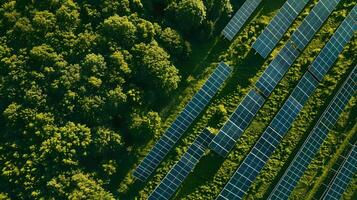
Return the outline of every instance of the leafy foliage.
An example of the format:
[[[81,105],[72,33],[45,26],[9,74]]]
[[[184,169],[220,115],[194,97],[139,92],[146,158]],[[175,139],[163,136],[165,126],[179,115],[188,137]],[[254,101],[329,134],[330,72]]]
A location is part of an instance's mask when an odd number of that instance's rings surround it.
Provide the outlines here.
[[[273,15],[263,7],[258,17],[248,25],[230,46],[218,40],[217,35],[234,10],[229,0],[112,0],[94,1],[52,0],[40,1],[2,0],[0,6],[0,127],[0,199],[124,199],[145,198],[203,128],[209,126],[216,130],[220,128],[248,88],[264,69],[256,68],[264,64],[251,54],[251,44]],[[282,103],[288,91],[292,88],[334,29],[355,3],[348,2],[339,7],[332,18],[318,34],[319,39],[311,45],[293,67],[238,143],[237,147],[224,162],[211,153],[205,157],[178,194],[177,199],[189,199],[214,198]],[[199,87],[217,62],[226,60],[234,68],[234,75],[203,115],[188,132],[164,162],[154,177],[144,187],[134,181],[131,172],[143,155],[151,148],[151,144],[163,131]],[[309,104],[252,188],[246,198],[264,198],[277,174],[281,173],[282,165],[293,153],[313,119],[346,73],[353,60],[356,44],[355,39],[346,49],[336,65]],[[354,100],[339,123],[338,130],[331,135],[306,175],[294,197],[304,194],[312,187],[311,180],[316,180],[322,168],[334,153],[343,140],[343,135],[354,115],[350,115]]]

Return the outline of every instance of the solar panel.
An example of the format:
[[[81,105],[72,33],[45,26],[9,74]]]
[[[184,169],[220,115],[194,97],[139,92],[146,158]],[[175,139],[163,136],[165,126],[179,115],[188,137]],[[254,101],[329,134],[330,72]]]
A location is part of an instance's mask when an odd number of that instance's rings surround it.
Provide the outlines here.
[[[295,49],[291,43],[287,43],[280,52],[277,56],[270,64],[259,79],[257,83],[256,82],[256,87],[263,93],[265,97],[268,97],[282,78],[294,61],[298,56],[300,54],[298,50]]]
[[[308,137],[305,141],[303,145],[292,161],[282,177],[279,181],[270,195],[268,199],[278,199],[280,200],[287,199],[308,166],[318,151],[325,139],[331,127],[335,125],[339,116],[349,101],[357,90],[356,84],[352,79],[356,77],[357,69],[356,67],[341,87],[332,100],[327,108],[321,116],[319,120],[315,125]]]
[[[297,47],[298,49],[303,50],[305,47],[313,37],[315,34],[323,24],[324,22],[335,8],[340,1],[341,0],[320,0],[317,4],[312,10],[310,14],[306,17],[298,29],[298,30],[294,32],[291,39]]]
[[[155,189],[150,195],[148,199],[153,200],[170,199],[174,194],[179,187],[187,176],[191,173],[199,161],[202,156],[203,156],[208,145],[212,140],[214,136],[209,130],[205,129],[196,139],[186,152],[181,158],[172,168],[169,172]]]
[[[333,9],[337,4],[341,0],[320,0],[317,4],[312,10],[310,14],[304,19],[302,23],[298,28],[293,34],[291,38],[282,49],[276,57],[270,64],[256,84],[256,86],[264,95],[264,96],[268,97],[283,77],[289,68],[301,53],[298,49],[303,50],[308,43],[312,38],[312,36],[316,33]],[[318,22],[315,22],[316,18],[318,18]],[[307,36],[303,36],[306,32]]]
[[[307,102],[308,98],[314,91],[318,84],[318,81],[308,72],[306,72],[284,104],[257,142],[253,148],[247,156],[221,192],[217,199],[242,199],[244,195],[256,177],[278,145],[280,141],[289,129],[303,107],[303,105]]]
[[[285,33],[294,21],[310,0],[287,0],[281,8],[278,13],[271,21],[268,25],[259,36],[255,42],[254,41],[253,47],[262,57],[266,58],[273,49],[281,39]]]
[[[357,17],[357,6],[355,6],[349,14],[341,24],[335,33],[312,64],[310,67],[309,71],[316,77],[321,81],[322,79],[329,69],[329,68],[336,60],[346,44],[350,41],[354,34],[357,29],[357,25],[356,21]]]
[[[357,149],[356,145],[353,145],[352,148],[344,162],[342,166],[339,170],[330,184],[330,185],[323,198],[325,200],[338,200],[340,199],[352,178],[355,173],[356,175],[357,169]]]
[[[210,100],[217,92],[222,84],[228,77],[232,71],[230,67],[222,62],[221,62],[213,73],[198,92],[194,95],[191,101],[186,105],[184,109],[166,131],[164,134],[154,146],[152,150],[149,153],[139,165],[134,172],[133,176],[142,181],[145,181],[157,167],[166,155],[172,148],[186,130],[195,119],[203,110]]]
[[[225,123],[210,145],[210,148],[220,155],[224,157],[234,146],[239,137],[248,126],[254,117],[265,101],[265,99],[254,90],[250,90],[247,95],[229,118]]]
[[[235,14],[231,20],[229,22],[222,32],[225,37],[229,40],[232,40],[239,31],[243,26],[248,19],[257,7],[258,7],[262,0],[246,0],[244,4],[241,7]]]

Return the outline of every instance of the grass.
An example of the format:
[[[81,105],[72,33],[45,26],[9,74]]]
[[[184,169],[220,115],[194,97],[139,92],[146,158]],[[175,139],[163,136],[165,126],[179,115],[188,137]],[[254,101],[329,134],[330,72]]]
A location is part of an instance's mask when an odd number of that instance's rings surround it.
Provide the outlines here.
[[[193,81],[186,81],[187,85],[182,86],[170,103],[161,113],[167,127],[190,99],[194,93],[208,76],[220,60],[226,61],[234,70],[232,77],[227,81],[224,87],[200,116],[192,125],[175,147],[161,164],[155,173],[146,184],[132,180],[132,170],[153,146],[154,140],[149,141],[145,146],[134,147],[128,158],[128,162],[122,167],[126,169],[126,175],[121,177],[118,195],[120,199],[145,199],[180,157],[203,128],[207,126],[219,129],[227,117],[236,107],[248,90],[274,57],[270,56],[265,62],[251,51],[251,45],[255,38],[264,27],[261,19],[269,20],[284,1],[280,0],[272,2],[264,1],[257,15],[244,29],[241,33],[242,37],[238,37],[231,44],[217,36],[204,44],[193,44],[193,58],[187,63],[188,69],[184,77],[193,77]],[[174,199],[214,199],[220,191],[259,137],[264,129],[274,116],[311,62],[311,58],[317,54],[316,50],[322,47],[325,41],[324,39],[330,35],[329,29],[334,28],[338,25],[335,20],[331,19],[318,34],[314,40],[295,63],[270,97],[255,119],[242,136],[233,150],[225,160],[212,152],[208,153],[200,162],[194,171],[181,186]],[[284,171],[288,162],[293,156],[306,136],[313,123],[324,108],[324,100],[332,96],[352,65],[355,61],[346,57],[340,57],[332,70],[328,74],[308,103],[296,121],[248,192],[246,199],[264,199],[270,192],[272,188]],[[321,170],[326,168],[318,166],[320,162],[315,160],[311,165],[297,188],[303,188],[303,191],[294,191],[293,199],[300,198],[311,191],[311,185],[307,185],[305,180],[317,180],[322,174],[311,175],[310,171],[317,168]],[[351,127],[343,123],[341,129],[329,134],[343,140],[343,133],[350,131]],[[354,116],[350,114],[356,105],[352,103],[342,116],[343,122],[352,121]],[[322,148],[332,152],[335,145],[340,146],[342,141],[327,140]],[[217,105],[223,105],[227,111],[227,116],[215,117]],[[330,160],[329,155],[324,151],[317,156],[318,160]],[[272,55],[276,54],[288,37],[284,37]],[[300,17],[288,32],[292,32],[302,18]],[[347,55],[354,50],[350,47],[342,54]],[[336,12],[348,9],[341,6]],[[253,32],[251,36],[246,36]]]

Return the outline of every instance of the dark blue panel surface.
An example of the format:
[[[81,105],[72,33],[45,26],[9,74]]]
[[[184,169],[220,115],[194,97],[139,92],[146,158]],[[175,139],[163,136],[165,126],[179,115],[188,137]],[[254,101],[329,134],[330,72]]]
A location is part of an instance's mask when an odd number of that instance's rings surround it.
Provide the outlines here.
[[[307,17],[303,20],[302,24],[298,27],[297,31],[294,32],[291,39],[300,50],[303,50],[316,33],[327,19],[331,13],[335,8],[340,1],[341,0],[320,0]]]
[[[339,170],[330,184],[328,189],[324,195],[323,199],[326,200],[340,200],[349,183],[350,182],[357,171],[357,146],[353,144],[352,148],[340,169]]]
[[[345,46],[351,39],[353,36],[355,31],[357,31],[357,25],[356,21],[357,17],[357,6],[355,6],[349,14],[341,24],[335,33],[329,41],[324,47],[321,52],[311,65],[309,69],[310,72],[321,81],[330,68],[334,63]]]
[[[263,97],[253,90],[252,89],[238,106],[229,119],[223,126],[210,145],[210,148],[220,155],[222,156],[226,156],[228,152],[232,149],[242,133],[249,125],[252,120],[265,101]]]
[[[290,95],[262,135],[239,167],[221,192],[218,199],[242,199],[244,194],[247,192],[251,184],[258,175],[274,151],[281,140],[290,128],[308,99],[312,95],[319,82],[307,71],[301,79]]]
[[[265,59],[274,48],[297,17],[310,0],[287,0],[279,11],[277,15],[275,16],[264,30],[259,36],[253,45],[253,48]]]
[[[150,195],[148,199],[153,200],[166,199],[170,199],[184,180],[195,167],[204,153],[208,145],[213,139],[214,135],[209,132],[206,128],[196,139],[186,152],[181,158],[172,168],[169,172],[155,189]]]
[[[263,93],[265,97],[268,97],[275,88],[280,81],[284,76],[287,71],[296,58],[300,55],[299,51],[295,49],[292,43],[287,43],[272,62],[270,64],[259,79],[256,84],[256,87]]]
[[[222,32],[225,37],[229,40],[232,40],[239,31],[243,26],[252,14],[257,7],[258,7],[262,0],[246,0],[244,4],[241,7],[235,14],[223,30]]]
[[[223,63],[219,63],[218,67],[216,69],[198,92],[194,95],[192,99],[171,125],[149,153],[139,165],[135,171],[133,175],[140,180],[145,181],[155,170],[159,164],[180,138],[182,135],[192,123],[195,119],[203,110],[207,105],[211,99],[218,91],[220,87],[223,83],[228,77],[232,71],[230,67]]]
[[[341,113],[344,108],[357,90],[357,88],[351,87],[355,84],[352,80],[356,75],[357,68],[355,68],[348,78],[341,87],[332,100],[329,105],[321,116],[302,146],[299,151],[296,155],[286,171],[273,190],[268,199],[274,199],[287,200],[294,188],[323,143],[330,129],[325,125],[328,124],[332,128],[337,121],[338,117]],[[332,112],[335,117],[328,117]]]

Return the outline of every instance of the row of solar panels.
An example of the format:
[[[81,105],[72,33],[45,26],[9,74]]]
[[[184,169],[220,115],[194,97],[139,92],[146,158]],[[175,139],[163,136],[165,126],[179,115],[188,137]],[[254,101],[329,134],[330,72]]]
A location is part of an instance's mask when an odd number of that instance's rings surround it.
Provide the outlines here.
[[[242,197],[251,183],[249,183],[250,177],[254,179],[264,165],[269,156],[275,148],[282,136],[278,137],[277,131],[271,127],[278,127],[279,132],[283,134],[289,129],[289,127],[308,98],[307,91],[313,92],[314,88],[328,70],[343,48],[353,34],[346,26],[353,27],[355,17],[350,14],[342,24],[339,29],[322,51],[311,66],[309,72],[306,73],[293,93],[271,124],[256,145],[257,149],[251,152],[251,158],[246,157],[247,163],[243,163],[247,168],[242,167],[243,171],[248,171],[252,172],[251,165],[258,166],[259,169],[248,175],[242,177],[249,181],[244,183],[245,189],[239,188],[238,189]],[[295,31],[291,40],[274,60],[276,60],[276,65],[270,64],[271,70],[267,69],[261,78],[265,75],[270,78],[272,77],[266,75],[274,75],[274,66],[285,65],[285,69],[280,73],[276,70],[279,74],[275,74],[275,82],[272,88],[268,88],[262,87],[262,92],[267,98],[300,53],[295,47],[297,46],[303,49],[322,25],[339,1],[330,1],[327,5],[325,0],[321,0],[314,8],[311,13],[307,16],[297,31]],[[254,90],[251,90],[225,124],[212,142],[205,143],[208,145],[220,155],[225,156],[233,147],[236,141],[243,132],[265,101],[264,97]],[[195,141],[188,151],[169,173],[151,195],[149,199],[167,199],[172,196],[183,180],[198,162],[200,157],[202,157],[204,150],[199,148]],[[191,120],[184,118],[174,121],[186,121],[186,127],[180,128],[178,133],[172,134],[175,140],[168,143],[164,141],[162,146],[160,142],[163,138],[168,140],[170,135],[170,128],[176,129],[179,126],[171,126],[149,154],[134,172],[134,176],[142,180],[146,180],[154,170],[188,127],[208,103],[209,99],[197,109],[201,110],[195,113],[195,117],[187,108],[186,114]],[[210,98],[216,93],[220,85],[229,76],[228,72],[217,86],[213,90],[206,86],[207,82],[198,93],[202,91],[209,90],[212,94]],[[228,183],[218,198],[228,198],[223,195],[228,191],[228,195],[232,194]],[[288,0],[284,5],[279,13],[283,11],[284,6],[290,6],[297,2],[296,0]],[[189,152],[192,147],[192,152],[196,152],[198,157],[190,164],[187,163],[190,158],[194,158],[193,154]],[[302,1],[298,3],[300,11],[296,10],[296,13],[301,11],[308,1]],[[297,38],[302,33],[306,34],[303,39],[298,39],[296,44],[293,45],[294,38]],[[216,71],[219,71],[221,66],[226,67],[226,71],[230,72],[230,68],[222,63],[220,63]],[[327,62],[319,62],[317,60],[327,56],[331,59]],[[314,24],[315,28],[310,25],[315,19],[312,15],[317,16],[320,20]],[[255,8],[259,5],[260,1],[255,1]],[[211,79],[215,80],[220,77],[214,77],[215,71]],[[175,176],[181,176],[176,180],[171,178]],[[245,13],[245,19],[250,17]],[[250,5],[245,3],[242,7]],[[278,17],[274,17],[272,23]],[[158,154],[151,157],[150,154]],[[256,88],[260,89],[258,83]],[[239,18],[236,13],[235,18]],[[151,167],[148,172],[147,167]],[[237,191],[237,186],[233,187]],[[212,134],[211,137],[208,141],[212,140]],[[238,197],[236,194],[233,199]],[[254,8],[249,10],[253,12]],[[336,42],[339,46],[335,46]],[[263,86],[267,85],[259,84]]]
[[[201,158],[204,154],[206,149],[207,149],[208,145],[212,140],[214,136],[209,130],[205,129],[196,139],[186,152],[181,158],[172,168],[160,183],[151,194],[148,199],[152,200],[161,199],[170,199],[175,192],[189,174],[195,167]]]
[[[342,196],[346,187],[347,187],[353,176],[357,171],[357,148],[356,144],[353,144],[347,156],[344,160],[341,167],[339,169],[331,181],[327,189],[324,193],[322,197],[322,199],[327,200],[336,200],[341,199]]]
[[[212,97],[216,94],[220,87],[223,83],[228,77],[232,71],[230,67],[223,63],[219,63],[218,67],[216,69],[199,91],[195,94],[191,101],[186,105],[184,109],[167,130],[164,134],[154,146],[153,148],[135,170],[133,175],[140,180],[145,181],[155,170],[160,163],[195,119],[203,110],[208,104]]]
[[[290,39],[287,43],[273,60],[258,80],[255,86],[265,97],[269,97],[271,93],[275,88],[293,63],[297,58],[302,53],[295,48],[292,41]],[[231,137],[225,136],[224,132],[219,133],[217,137],[214,138],[211,148],[221,155],[225,156],[233,147],[240,135],[241,134],[239,130],[234,130],[235,134]],[[303,24],[312,24],[310,15],[316,15],[316,13],[321,13],[321,9],[322,10],[326,11],[326,7],[322,6],[326,2],[332,2],[329,0],[320,0],[303,22],[294,33],[292,37],[306,29],[306,26]],[[264,103],[264,97],[259,98],[257,94],[256,96],[255,94],[256,102],[261,102],[252,110],[255,114]],[[246,101],[242,101],[235,112],[230,118],[233,118],[236,112],[239,112],[239,116],[245,114],[238,111],[241,106],[249,108]],[[320,22],[314,30],[314,34],[322,26],[322,22]],[[304,48],[313,37],[309,37],[309,41],[305,41]],[[320,16],[320,19],[326,20],[328,15],[324,15],[325,17]],[[319,71],[319,69],[311,70],[312,74],[315,71]],[[334,8],[330,7],[330,14]],[[255,116],[253,115],[250,120]],[[337,3],[334,4],[336,7]]]
[[[336,32],[312,64],[292,93],[248,155],[221,192],[218,199],[241,199],[247,191],[254,180],[266,163],[280,141],[287,132],[303,107],[319,82],[335,61],[337,57],[341,52],[343,48],[352,37],[357,28],[355,23],[357,7],[355,7]],[[304,39],[298,40],[300,49],[304,49],[313,36],[327,18],[339,1],[321,0],[313,9],[311,13],[307,16],[297,30],[293,33],[292,38],[283,48],[271,64],[258,81],[256,86],[267,98],[272,91],[284,75],[293,62],[300,53],[291,43],[293,43],[294,38],[299,38],[300,33],[305,32]],[[234,146],[235,142],[225,140],[223,144],[215,144],[213,149],[218,153],[222,155],[222,147],[229,146],[229,149],[225,148],[226,153]],[[285,194],[285,196],[281,195],[277,198],[277,196],[271,197],[274,199],[287,199],[291,191],[283,190],[280,189],[275,190]],[[321,58],[329,56],[329,62],[321,62]],[[355,93],[355,88],[349,88],[350,95]],[[317,23],[312,15],[320,19]],[[222,137],[233,138],[222,133]],[[314,22],[315,28],[310,27]],[[349,99],[347,95],[342,98]],[[309,24],[309,29],[306,24]],[[295,187],[290,187],[291,190]],[[214,142],[218,135],[213,141]]]

